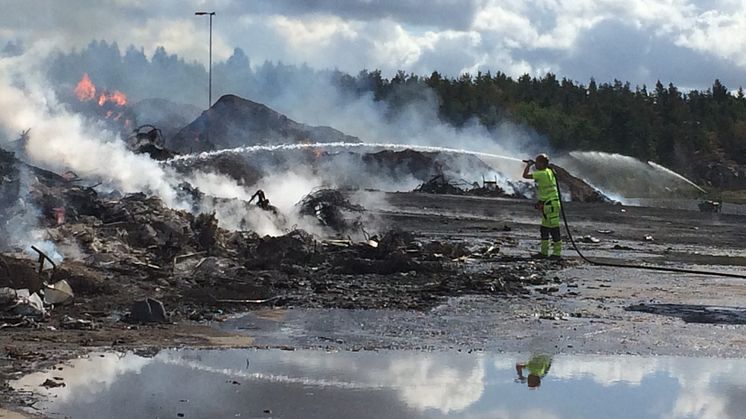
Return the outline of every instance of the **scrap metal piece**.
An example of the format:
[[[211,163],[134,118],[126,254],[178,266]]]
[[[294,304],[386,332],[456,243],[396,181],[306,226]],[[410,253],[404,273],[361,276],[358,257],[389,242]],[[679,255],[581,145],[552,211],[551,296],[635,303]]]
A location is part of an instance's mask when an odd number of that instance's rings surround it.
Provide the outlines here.
[[[51,285],[47,285],[44,291],[44,303],[48,305],[55,304],[63,304],[71,301],[74,296],[72,288],[66,280],[61,280]]]
[[[49,262],[52,266],[53,275],[56,272],[57,266],[54,261],[50,258],[42,251],[35,246],[33,244],[30,248],[35,251],[39,254],[38,262],[39,266],[38,270],[38,274],[42,274],[44,270],[44,266],[45,260]]]

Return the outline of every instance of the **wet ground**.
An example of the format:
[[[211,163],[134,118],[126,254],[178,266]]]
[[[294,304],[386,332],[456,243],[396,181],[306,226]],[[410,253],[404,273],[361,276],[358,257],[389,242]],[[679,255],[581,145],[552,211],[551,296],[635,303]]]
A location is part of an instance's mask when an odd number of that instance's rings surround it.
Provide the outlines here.
[[[529,201],[401,193],[380,194],[365,204],[383,225],[417,233],[418,240],[460,243],[476,248],[499,246],[499,256],[488,258],[466,256],[450,262],[460,271],[460,279],[433,282],[426,272],[416,273],[419,280],[412,282],[409,272],[390,276],[377,278],[375,284],[347,282],[339,275],[341,288],[305,285],[309,293],[297,292],[281,307],[233,304],[230,311],[248,309],[248,315],[214,314],[214,321],[197,323],[184,319],[172,325],[134,326],[103,319],[104,328],[92,331],[36,329],[3,329],[0,372],[15,381],[31,370],[88,351],[192,346],[207,347],[221,346],[302,349],[315,350],[290,352],[251,351],[259,366],[296,364],[295,376],[284,369],[251,370],[246,377],[232,373],[241,352],[163,352],[155,358],[125,357],[113,363],[127,380],[172,374],[185,380],[206,380],[217,388],[226,385],[225,398],[237,393],[250,403],[201,401],[200,406],[179,400],[198,400],[189,394],[204,386],[183,387],[181,395],[158,393],[145,408],[146,417],[172,417],[189,409],[223,406],[252,417],[299,417],[291,410],[296,403],[282,404],[274,393],[289,394],[316,417],[331,417],[322,406],[341,399],[357,413],[383,405],[399,409],[381,417],[492,417],[536,407],[539,417],[551,411],[562,417],[600,416],[599,410],[620,400],[643,400],[647,410],[635,417],[702,416],[710,401],[691,400],[691,394],[718,395],[711,408],[726,418],[740,399],[720,396],[745,389],[729,371],[744,367],[726,358],[742,357],[745,348],[746,279],[591,266],[579,260],[566,248],[566,261],[530,269],[548,279],[526,286],[525,293],[506,293],[490,288],[505,270],[535,263],[526,257],[537,249],[536,219]],[[565,205],[574,234],[587,257],[745,274],[746,216],[654,208],[572,203]],[[439,377],[417,363],[422,359],[453,370],[452,378],[467,382],[459,362],[482,361],[480,388],[467,405],[445,409],[395,398],[405,390],[378,376],[377,381],[348,371],[301,369],[299,360],[275,363],[276,357],[298,355],[310,365],[332,365],[336,361],[382,370],[399,357],[406,376]],[[525,386],[513,382],[515,361],[534,352],[552,353],[555,361],[540,392],[528,392]],[[208,359],[210,368],[227,369],[234,377],[204,372],[193,377],[194,367],[166,360],[188,354]],[[377,391],[333,391],[313,381],[327,375],[342,381],[377,385]],[[113,412],[126,403],[113,381],[97,388],[97,400]],[[648,366],[635,380],[601,384],[593,375],[608,370],[621,374],[635,364]],[[3,389],[1,401],[20,406],[38,400],[39,396]],[[265,381],[249,374],[258,373],[312,379],[309,385],[296,382],[291,392],[285,382]],[[557,374],[564,356],[589,365],[585,373]],[[93,408],[74,396],[78,403],[48,405],[51,410],[71,415]],[[568,399],[582,390],[599,396],[606,404],[593,406]],[[682,371],[711,371],[696,380],[671,371],[674,365]],[[247,392],[245,379],[271,404],[264,405]],[[134,377],[125,366],[132,359],[142,364],[142,374]],[[366,309],[357,308],[348,293],[360,294]],[[391,305],[375,304],[379,289]],[[149,368],[171,368],[173,372],[151,373]],[[191,417],[205,416],[192,409]],[[127,386],[141,385],[135,381],[126,381]],[[383,350],[387,357],[369,351]],[[499,355],[504,352],[524,355]]]
[[[14,388],[49,396],[33,406],[36,411],[51,417],[96,418],[214,417],[291,418],[428,418],[448,417],[471,418],[521,417],[564,418],[637,418],[740,417],[746,406],[742,396],[746,390],[746,360],[701,358],[577,355],[536,356],[515,353],[379,351],[375,352],[329,352],[314,350],[236,350],[168,350],[146,357],[128,353],[100,353],[60,364],[48,370],[27,375],[11,382]],[[519,376],[515,365],[545,359],[535,379],[525,367]]]

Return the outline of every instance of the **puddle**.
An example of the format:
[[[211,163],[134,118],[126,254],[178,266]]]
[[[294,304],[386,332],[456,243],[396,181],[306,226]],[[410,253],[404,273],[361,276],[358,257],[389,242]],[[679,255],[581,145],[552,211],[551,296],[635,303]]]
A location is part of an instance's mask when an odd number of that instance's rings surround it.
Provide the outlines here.
[[[377,352],[234,350],[165,350],[150,358],[131,354],[104,353],[70,361],[50,371],[34,373],[9,383],[15,388],[45,396],[35,406],[50,417],[91,418],[234,418],[427,418],[448,417],[471,418],[630,418],[741,417],[746,408],[746,360],[623,356],[554,356],[538,388],[529,388],[528,382],[517,378],[516,363],[530,361],[525,355],[451,352],[382,351]],[[39,386],[47,380],[66,384],[62,387],[47,389]],[[536,370],[540,360],[535,359],[525,370]]]

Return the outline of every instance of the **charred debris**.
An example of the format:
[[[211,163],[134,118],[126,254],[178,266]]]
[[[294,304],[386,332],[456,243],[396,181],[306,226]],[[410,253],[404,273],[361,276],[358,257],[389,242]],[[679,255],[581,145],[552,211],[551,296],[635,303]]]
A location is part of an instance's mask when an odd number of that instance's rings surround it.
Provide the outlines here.
[[[175,188],[180,201],[193,203],[187,210],[172,209],[156,196],[111,192],[73,172],[55,173],[22,162],[28,131],[14,145],[18,154],[0,149],[0,328],[34,326],[46,321],[51,327],[89,329],[114,321],[149,322],[210,318],[229,311],[244,311],[258,305],[320,307],[427,309],[452,296],[466,294],[502,295],[528,292],[528,286],[554,288],[546,273],[551,262],[516,259],[501,254],[500,246],[516,244],[508,234],[498,234],[488,240],[435,239],[389,228],[377,215],[352,200],[348,190],[320,189],[312,191],[297,203],[292,214],[284,214],[272,204],[270,192],[259,190],[248,200],[217,198],[186,182]],[[530,187],[523,183],[497,185],[497,180],[482,179],[482,185],[456,184],[461,167],[492,169],[473,156],[458,160],[440,153],[424,153],[410,150],[369,153],[332,153],[309,149],[288,161],[278,154],[255,156],[259,161],[227,153],[187,163],[168,162],[177,173],[188,174],[196,170],[227,176],[249,191],[266,175],[267,166],[283,170],[297,163],[316,171],[328,171],[341,161],[365,172],[396,179],[404,174],[422,182],[419,192],[496,196],[531,197]],[[298,123],[262,105],[227,95],[194,121],[167,138],[155,124],[141,125],[123,136],[130,150],[164,162],[181,153],[222,148],[246,144],[246,133],[271,142],[360,141],[328,127],[313,127]],[[568,175],[569,196],[581,200],[604,199],[592,193],[578,193],[591,187]],[[268,219],[281,234],[261,236],[249,228],[256,216]],[[227,206],[241,219],[228,230],[212,209]],[[116,110],[134,121],[135,108],[118,104]]]
[[[44,322],[60,328],[93,329],[116,319],[138,322],[208,319],[225,312],[243,311],[259,305],[318,307],[428,309],[450,296],[466,294],[502,295],[527,292],[527,286],[552,284],[546,273],[549,261],[516,260],[499,254],[500,241],[510,241],[511,237],[500,237],[497,242],[477,243],[454,240],[442,241],[428,240],[404,231],[371,228],[365,207],[351,202],[346,194],[332,188],[315,191],[297,203],[298,212],[313,219],[328,235],[313,234],[289,225],[283,235],[262,237],[251,231],[228,231],[221,227],[214,213],[196,213],[168,208],[159,198],[142,194],[102,193],[72,173],[60,175],[30,166],[16,159],[13,153],[0,150],[0,238],[0,327],[35,327]],[[45,247],[31,247],[34,243],[13,241],[14,228],[21,215],[28,221],[31,213],[38,235],[33,239],[49,245]],[[263,193],[257,193],[258,202],[241,202],[250,214],[253,206],[281,218]],[[204,200],[205,194],[185,183],[180,192]],[[480,268],[463,270],[464,263],[477,263]]]

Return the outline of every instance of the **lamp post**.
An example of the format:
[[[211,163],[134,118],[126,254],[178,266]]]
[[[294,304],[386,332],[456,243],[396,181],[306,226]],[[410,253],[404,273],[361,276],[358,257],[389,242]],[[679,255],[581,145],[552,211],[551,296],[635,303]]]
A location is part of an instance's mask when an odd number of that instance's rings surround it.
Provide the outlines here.
[[[214,10],[211,12],[203,11],[198,11],[194,14],[198,16],[202,16],[206,15],[209,16],[209,59],[208,82],[208,110],[212,104],[211,95],[212,97],[212,79],[211,75],[212,59],[212,19],[215,14]]]

